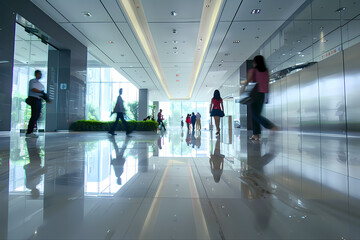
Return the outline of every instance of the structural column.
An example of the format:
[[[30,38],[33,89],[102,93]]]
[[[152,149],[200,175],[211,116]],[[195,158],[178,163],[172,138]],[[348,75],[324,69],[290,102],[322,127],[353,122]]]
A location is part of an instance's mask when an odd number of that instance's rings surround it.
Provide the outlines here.
[[[147,115],[148,111],[148,89],[139,89],[139,98],[138,115],[138,120],[140,120],[140,121],[146,118],[148,114]]]

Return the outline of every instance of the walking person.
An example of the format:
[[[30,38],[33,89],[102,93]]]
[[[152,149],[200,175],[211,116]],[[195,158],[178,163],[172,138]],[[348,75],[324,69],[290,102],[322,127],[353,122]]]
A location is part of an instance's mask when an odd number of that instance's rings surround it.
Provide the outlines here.
[[[28,97],[25,102],[31,106],[31,117],[29,121],[28,128],[26,133],[26,137],[38,138],[38,135],[33,133],[35,124],[36,124],[41,114],[42,104],[42,99],[44,99],[47,103],[51,102],[48,97],[46,93],[44,92],[44,88],[43,84],[38,81],[42,78],[42,74],[40,70],[37,70],[34,72],[35,78],[30,80],[29,83],[29,88]]]
[[[216,130],[217,130],[216,135],[219,135],[220,133],[220,128],[219,126],[220,122],[220,118],[224,117],[225,113],[224,115],[223,109],[224,109],[223,105],[223,101],[220,94],[219,90],[215,90],[213,96],[212,100],[211,98],[210,111],[210,116],[214,118],[215,122]]]
[[[198,112],[197,111],[196,118],[196,126],[197,130],[199,130],[200,132],[201,128],[201,114]]]
[[[190,129],[190,122],[191,124],[190,114],[187,114],[186,120],[185,123],[186,121],[188,132]]]
[[[194,132],[195,131],[196,117],[195,113],[193,111],[191,117],[192,131]]]
[[[166,130],[166,128],[163,122],[164,118],[162,114],[162,110],[161,108],[158,114],[157,120],[159,124],[160,129],[162,129],[163,126],[164,130],[165,132]]]
[[[127,135],[131,133],[127,122],[124,118],[125,113],[124,102],[121,96],[123,92],[123,90],[121,87],[119,90],[119,95],[117,99],[117,101],[112,113],[110,114],[116,113],[117,115],[115,122],[113,124],[110,129],[108,133],[112,135],[116,135],[115,131],[120,118],[125,128],[126,134]]]
[[[272,130],[278,130],[277,126],[269,120],[261,115],[262,110],[265,99],[265,94],[269,92],[269,73],[265,63],[264,57],[258,54],[253,60],[253,64],[254,68],[249,70],[247,76],[247,80],[245,86],[250,82],[257,82],[257,94],[253,102],[250,106],[252,114],[253,136],[249,139],[254,140],[260,140],[261,130],[261,125],[266,128]]]

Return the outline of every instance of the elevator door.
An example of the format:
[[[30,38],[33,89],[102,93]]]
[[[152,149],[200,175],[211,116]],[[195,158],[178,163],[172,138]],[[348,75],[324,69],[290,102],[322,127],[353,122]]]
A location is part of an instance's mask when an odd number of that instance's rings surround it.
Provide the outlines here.
[[[25,28],[18,24],[16,24],[15,46],[14,57],[13,79],[12,98],[11,127],[11,131],[17,131],[22,129],[26,129],[31,115],[31,111],[30,106],[25,103],[25,100],[28,96],[28,86],[29,80],[34,78],[34,71],[39,69],[42,73],[42,79],[39,81],[44,85],[45,89],[47,88],[48,54],[48,45],[44,44],[38,37],[25,31]],[[37,129],[41,130],[45,128],[46,107],[43,107],[41,116],[37,123]]]

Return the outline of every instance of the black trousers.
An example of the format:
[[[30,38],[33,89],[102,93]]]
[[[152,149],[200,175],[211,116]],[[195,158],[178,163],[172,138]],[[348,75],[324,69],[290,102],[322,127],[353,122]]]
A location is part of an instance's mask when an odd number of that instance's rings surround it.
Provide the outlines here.
[[[163,121],[158,119],[159,126],[163,127],[164,129],[165,130],[166,130],[165,126],[163,122]],[[161,128],[160,127],[160,129],[161,129]]]
[[[42,104],[42,100],[34,97],[29,97],[31,109],[31,117],[29,121],[28,128],[26,133],[29,134],[33,132],[34,127],[38,120],[40,116],[41,112]]]
[[[261,129],[260,125],[261,125],[266,128],[269,129],[273,128],[275,125],[269,120],[261,115],[262,110],[265,99],[265,93],[258,93],[256,98],[254,102],[251,104],[252,120],[253,133],[254,135],[261,134]]]
[[[124,117],[124,113],[120,112],[116,114],[118,115],[117,116],[115,121],[111,127],[109,132],[114,133],[115,130],[119,121],[119,119],[121,120],[125,127],[126,132],[129,132],[128,124],[125,120]]]

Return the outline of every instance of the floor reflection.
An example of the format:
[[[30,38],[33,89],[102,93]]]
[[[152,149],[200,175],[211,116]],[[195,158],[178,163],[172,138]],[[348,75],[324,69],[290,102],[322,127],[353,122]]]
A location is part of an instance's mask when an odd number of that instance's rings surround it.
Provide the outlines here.
[[[359,158],[358,138],[345,139],[339,136],[277,132],[264,135],[262,141],[249,141],[247,131],[226,129],[218,138],[210,131],[189,131],[171,128],[157,134],[134,134],[130,137],[120,134],[115,137],[109,137],[103,133],[46,133],[35,139],[27,139],[18,135],[1,135],[0,160],[0,197],[1,239],[197,239],[292,239],[313,239],[319,236],[325,239],[337,238],[356,239],[360,234]]]

